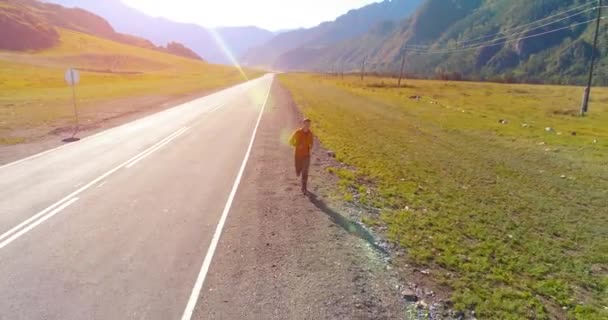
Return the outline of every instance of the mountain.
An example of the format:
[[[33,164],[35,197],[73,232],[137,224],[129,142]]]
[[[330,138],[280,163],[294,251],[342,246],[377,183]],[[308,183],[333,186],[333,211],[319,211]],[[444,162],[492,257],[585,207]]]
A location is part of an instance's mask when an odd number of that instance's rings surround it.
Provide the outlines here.
[[[274,33],[254,26],[248,26],[244,27],[222,27],[214,29],[214,30],[224,42],[230,50],[230,51],[234,56],[236,58],[240,57],[246,51],[253,47],[266,42],[274,36]]]
[[[211,30],[195,24],[173,22],[169,19],[152,17],[126,5],[120,0],[89,1],[75,0],[44,0],[70,7],[79,7],[95,13],[105,18],[118,31],[150,39],[155,45],[165,45],[173,41],[177,41],[191,48],[199,55],[211,63],[226,64],[231,64],[230,54],[226,54],[223,45],[233,57],[238,57],[246,50],[269,40],[274,34],[268,31],[254,27],[235,27],[219,28]],[[224,42],[220,44],[214,36],[213,32]]]
[[[410,15],[420,4],[423,0],[386,0],[379,3],[374,3],[361,8],[352,10],[330,22],[325,22],[315,27],[307,29],[300,29],[281,33],[268,42],[249,51],[243,56],[243,62],[248,65],[290,69],[294,69],[294,65],[301,65],[300,59],[310,59],[315,54],[336,43],[360,36],[368,31],[374,26],[385,21],[398,21]],[[283,55],[291,52],[295,59]],[[303,53],[310,52],[310,54]]]
[[[20,51],[33,50],[38,50],[54,46],[59,42],[60,35],[54,27],[38,15],[30,10],[26,10],[22,7],[9,3],[0,7],[0,50]]]
[[[404,54],[406,74],[418,76],[461,79],[536,82],[567,84],[581,84],[586,82],[588,66],[593,50],[593,34],[596,22],[586,23],[597,17],[593,1],[571,0],[546,0],[540,1],[518,0],[426,0],[412,16],[397,23],[377,25],[361,36],[349,40],[338,42],[308,55],[308,59],[300,61],[303,52],[290,52],[281,64],[287,67],[310,70],[330,70],[341,67],[345,70],[359,70],[363,59],[367,57],[366,69],[371,71],[397,73]],[[603,22],[598,47],[595,53],[600,58],[597,70],[608,70],[608,35]],[[595,84],[608,85],[608,77],[595,77]]]
[[[426,75],[450,73],[476,79],[497,79],[533,82],[546,82],[564,84],[581,84],[586,82],[589,63],[593,49],[592,45],[595,23],[583,23],[595,19],[597,11],[593,9],[593,2],[577,0],[546,0],[537,2],[524,0],[499,0],[453,1],[453,8],[458,6],[462,8],[458,15],[451,19],[433,33],[418,32],[407,42],[399,44],[397,40],[407,30],[422,30],[424,26],[419,18],[425,16],[441,16],[442,12],[438,9],[445,1],[428,0],[427,6],[419,14],[418,21],[414,20],[392,35],[392,41],[399,46],[405,44],[427,42],[434,48],[440,48],[452,45],[456,49],[463,47],[462,43],[471,49],[459,52],[433,54],[431,58],[418,54],[407,54],[410,59],[408,67],[412,72]],[[602,58],[600,66],[608,66],[608,58],[605,53],[608,45],[608,35],[604,30],[596,55]],[[563,14],[554,18],[538,22],[539,20],[559,14]],[[386,55],[387,61],[397,61],[396,56],[391,57]],[[481,37],[485,38],[469,42],[464,41]],[[608,84],[607,77],[603,77],[604,84]],[[596,77],[597,81],[602,81],[602,77]],[[463,5],[472,2],[468,7]]]
[[[197,54],[180,43],[172,42],[165,47],[156,46],[146,39],[116,32],[109,23],[102,18],[90,12],[77,8],[66,8],[59,5],[43,3],[33,0],[5,0],[3,6],[0,7],[0,49],[16,51],[47,49],[59,43],[60,35],[57,28],[61,28],[84,33],[101,38],[139,47],[168,53],[193,59],[202,60]]]

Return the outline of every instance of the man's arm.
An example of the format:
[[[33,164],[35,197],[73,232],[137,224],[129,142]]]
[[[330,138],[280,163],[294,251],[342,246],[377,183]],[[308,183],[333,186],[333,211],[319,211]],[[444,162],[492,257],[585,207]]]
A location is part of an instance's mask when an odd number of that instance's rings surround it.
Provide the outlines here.
[[[310,140],[308,141],[309,145],[309,151],[311,151],[313,147],[314,143],[314,134],[311,133],[310,136]]]
[[[295,147],[297,144],[297,131],[295,131],[292,135],[289,141],[290,145],[293,147]]]

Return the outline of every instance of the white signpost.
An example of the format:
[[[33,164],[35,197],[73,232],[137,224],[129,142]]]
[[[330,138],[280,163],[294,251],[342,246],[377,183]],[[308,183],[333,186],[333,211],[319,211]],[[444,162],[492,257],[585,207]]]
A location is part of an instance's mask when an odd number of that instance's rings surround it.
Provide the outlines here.
[[[66,71],[65,75],[65,79],[66,83],[72,87],[72,91],[74,111],[76,124],[76,128],[71,138],[70,139],[75,141],[74,138],[78,130],[79,123],[77,107],[76,102],[76,97],[75,88],[78,83],[79,83],[80,79],[80,75],[78,71],[78,70],[71,68]]]
[[[79,83],[80,79],[80,75],[78,71],[78,70],[71,68],[67,70],[65,74],[65,79],[68,85],[73,86]]]

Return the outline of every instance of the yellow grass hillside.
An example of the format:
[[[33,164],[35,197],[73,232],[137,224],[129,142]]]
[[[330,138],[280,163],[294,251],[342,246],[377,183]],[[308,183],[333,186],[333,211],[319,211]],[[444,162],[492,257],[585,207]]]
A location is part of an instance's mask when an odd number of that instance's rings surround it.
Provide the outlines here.
[[[60,35],[59,44],[49,49],[33,52],[0,51],[0,139],[0,144],[13,144],[33,140],[47,134],[52,130],[71,123],[73,112],[71,90],[64,82],[64,72],[69,66],[81,70],[81,82],[77,87],[77,103],[86,123],[96,123],[107,117],[117,117],[124,113],[138,112],[155,101],[164,102],[193,93],[201,93],[232,85],[246,80],[245,74],[233,67],[211,65],[198,60],[185,58],[156,51],[127,45],[64,29],[57,28]],[[259,73],[246,71],[246,78],[257,77]]]

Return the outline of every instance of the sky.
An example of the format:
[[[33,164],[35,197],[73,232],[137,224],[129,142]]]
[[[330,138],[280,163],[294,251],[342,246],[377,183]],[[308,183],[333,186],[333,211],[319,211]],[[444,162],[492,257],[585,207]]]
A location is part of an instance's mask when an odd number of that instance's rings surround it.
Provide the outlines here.
[[[358,8],[380,0],[160,0],[122,0],[127,4],[149,15],[164,17],[174,21],[195,23],[207,27],[232,26],[256,26],[273,31],[315,26],[322,22],[332,20],[351,9]]]

